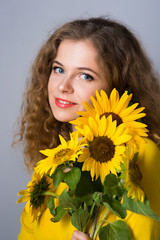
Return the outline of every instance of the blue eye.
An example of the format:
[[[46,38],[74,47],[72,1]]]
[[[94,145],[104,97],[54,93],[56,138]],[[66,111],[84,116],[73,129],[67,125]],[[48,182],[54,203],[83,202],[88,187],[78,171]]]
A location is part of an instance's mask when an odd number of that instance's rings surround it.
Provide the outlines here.
[[[93,80],[93,77],[88,74],[83,73],[82,75],[81,73],[81,77],[86,80]]]
[[[64,70],[60,67],[55,67],[57,66],[53,67],[54,72],[59,74],[63,74],[64,72]]]

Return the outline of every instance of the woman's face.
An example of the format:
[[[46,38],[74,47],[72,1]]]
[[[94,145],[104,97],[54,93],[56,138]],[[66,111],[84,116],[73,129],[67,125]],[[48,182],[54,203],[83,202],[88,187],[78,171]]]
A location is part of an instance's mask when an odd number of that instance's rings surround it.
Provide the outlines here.
[[[106,91],[107,89],[107,79],[104,78],[104,73],[101,62],[99,58],[96,50],[90,41],[86,40],[77,41],[71,40],[63,40],[58,49],[57,55],[53,63],[52,70],[49,80],[48,87],[49,101],[54,117],[59,121],[64,122],[68,122],[77,118],[79,116],[75,113],[78,111],[84,111],[83,100],[91,104],[90,95],[95,96],[95,92],[96,90],[100,91],[102,89]]]

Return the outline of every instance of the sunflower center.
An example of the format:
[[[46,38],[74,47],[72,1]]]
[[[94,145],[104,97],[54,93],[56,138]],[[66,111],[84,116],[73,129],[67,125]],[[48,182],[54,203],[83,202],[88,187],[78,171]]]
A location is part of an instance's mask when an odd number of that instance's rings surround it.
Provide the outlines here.
[[[43,176],[43,177],[40,182],[39,182],[33,186],[34,190],[31,193],[30,198],[31,196],[30,202],[33,207],[37,209],[39,207],[43,204],[45,200],[45,196],[43,195],[42,194],[47,191],[49,190],[49,185],[50,185],[47,181],[45,176]]]
[[[112,115],[112,119],[113,121],[116,120],[117,122],[117,126],[118,126],[122,123],[123,123],[122,119],[119,117],[120,116],[112,112],[106,112],[102,114],[101,113],[100,118],[103,118],[101,117],[105,115],[106,119],[109,115]]]
[[[93,141],[89,143],[89,149],[91,157],[92,157],[98,162],[105,162],[109,161],[113,158],[115,151],[115,147],[112,141],[106,136],[98,136],[100,137],[95,137]]]
[[[140,187],[141,185],[142,175],[136,162],[132,161],[129,163],[129,176],[132,183]]]
[[[55,158],[61,158],[70,153],[71,151],[71,149],[67,148],[66,149],[62,149],[55,154]]]

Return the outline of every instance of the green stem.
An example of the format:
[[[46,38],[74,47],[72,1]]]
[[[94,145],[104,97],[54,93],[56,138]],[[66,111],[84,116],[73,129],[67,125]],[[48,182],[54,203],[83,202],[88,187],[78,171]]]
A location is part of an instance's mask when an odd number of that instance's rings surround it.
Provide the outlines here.
[[[86,203],[84,201],[84,210],[88,211],[88,207]]]
[[[93,220],[90,234],[90,237],[92,240],[96,229],[99,217],[100,209],[101,208],[98,208],[95,216]]]
[[[100,229],[102,225],[105,221],[105,219],[107,215],[109,210],[107,209],[104,214],[100,222],[99,223],[97,228],[96,229],[94,233],[93,240],[95,240]]]
[[[60,196],[55,193],[51,192],[45,192],[41,195],[45,195],[48,196],[46,195],[52,196],[56,198],[60,198],[58,197]]]
[[[88,221],[89,222],[92,216],[95,205],[96,205],[95,202],[94,202],[91,208],[90,213],[90,217]]]
[[[95,205],[96,205],[95,202],[94,202],[91,208],[89,217],[86,224],[85,225],[82,231],[85,232],[86,232],[86,228],[92,216]]]

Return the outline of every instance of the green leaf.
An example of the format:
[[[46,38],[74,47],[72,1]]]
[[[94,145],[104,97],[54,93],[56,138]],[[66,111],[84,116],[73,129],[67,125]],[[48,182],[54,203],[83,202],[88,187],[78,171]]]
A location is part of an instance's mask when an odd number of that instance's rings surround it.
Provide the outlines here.
[[[93,185],[94,192],[101,192],[105,189],[104,188],[101,181],[100,177],[98,177],[97,180],[92,181],[92,185]]]
[[[64,173],[61,167],[58,167],[55,171],[53,175],[52,176],[54,189],[56,189],[60,183],[63,179],[65,174]]]
[[[66,210],[64,209],[60,206],[58,206],[55,210],[54,218],[51,218],[51,221],[54,222],[59,222],[63,217],[66,213]]]
[[[128,240],[132,239],[130,237],[130,232],[129,228],[125,222],[121,220],[117,220],[117,221],[110,223],[108,223],[108,225],[101,228],[99,232],[99,236],[100,240]]]
[[[93,196],[93,200],[94,200],[97,206],[100,206],[102,202],[102,193],[98,192],[94,192]]]
[[[80,179],[81,175],[81,170],[77,167],[73,167],[75,168],[72,168],[69,172],[65,173],[64,182],[68,185],[71,190],[74,190],[76,186]]]
[[[81,203],[79,200],[79,199],[74,198],[70,197],[66,190],[66,188],[62,193],[59,198],[60,204],[60,206],[64,208],[65,209],[67,209],[75,211],[78,209]]]
[[[160,217],[155,213],[154,212],[151,208],[149,204],[149,200],[147,200],[143,203],[139,201],[136,202],[135,199],[130,199],[132,198],[127,197],[127,193],[124,194],[123,202],[122,206],[126,209],[127,209],[133,212],[147,216],[153,218],[153,219],[159,221],[160,223]]]
[[[93,199],[89,199],[85,201],[86,205],[88,206],[92,206],[93,204]]]
[[[112,174],[108,174],[105,178],[104,185],[104,193],[109,193],[107,194],[122,196],[123,192],[121,188],[118,185],[118,177],[117,179],[116,175]]]
[[[136,162],[137,162],[139,152],[138,154],[138,152],[134,154],[133,161]]]
[[[103,203],[108,209],[119,217],[121,218],[125,218],[127,214],[125,209],[124,208],[120,203],[120,202],[115,199],[110,195],[109,194],[105,194],[104,196],[103,194],[102,200],[103,198]]]
[[[74,227],[78,229],[79,231],[83,231],[85,226],[86,226],[87,222],[88,219],[90,214],[85,210],[83,209],[79,209],[73,213],[71,219],[71,221]]]
[[[93,189],[92,182],[91,178],[89,174],[85,172],[82,172],[81,177],[76,187],[75,192],[75,196],[83,201],[88,202],[92,199]]]
[[[47,205],[50,211],[53,216],[55,215],[55,208],[54,197],[50,197],[47,201]]]

